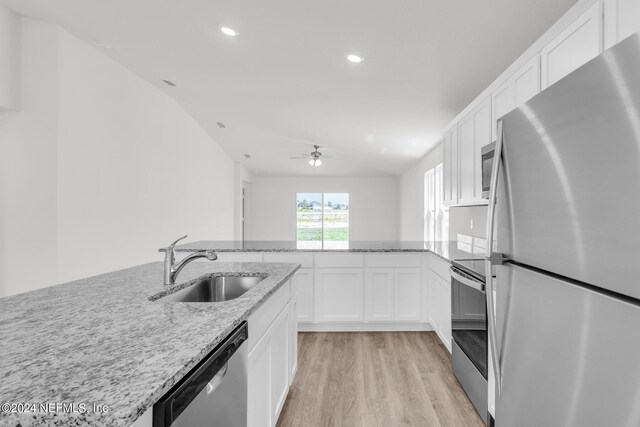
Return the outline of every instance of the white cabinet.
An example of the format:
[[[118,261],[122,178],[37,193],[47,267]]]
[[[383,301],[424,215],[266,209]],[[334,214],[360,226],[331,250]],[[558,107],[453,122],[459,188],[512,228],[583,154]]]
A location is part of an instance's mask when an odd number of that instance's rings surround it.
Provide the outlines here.
[[[488,98],[475,109],[460,121],[458,128],[459,136],[459,157],[460,161],[459,170],[459,195],[458,204],[471,204],[482,202],[481,152],[481,148],[492,141],[491,100],[492,99]]]
[[[451,351],[451,288],[449,283],[438,275],[430,274],[430,296],[429,300],[430,308],[430,319],[432,326],[449,351]]]
[[[289,340],[290,338],[289,307],[286,307],[280,314],[274,323],[270,339],[270,350],[271,354],[270,359],[270,369],[271,405],[270,409],[271,425],[275,427],[279,415],[285,402],[290,383],[289,380],[290,369],[289,358]]]
[[[390,321],[394,320],[394,268],[369,268],[366,273],[365,286],[365,295],[366,317],[366,321]]]
[[[420,268],[408,268],[367,268],[365,278],[365,304],[366,320],[370,322],[420,322],[422,306]]]
[[[297,300],[297,295],[293,295],[290,304],[290,309],[289,318],[290,324],[289,331],[290,335],[289,344],[289,384],[292,385],[297,369],[298,338]]]
[[[248,386],[247,397],[248,401],[247,418],[249,427],[274,427],[285,402],[297,361],[297,323],[295,319],[295,294],[291,295],[290,283],[286,283],[261,306],[248,320],[249,331],[247,376]]]
[[[446,132],[443,138],[443,191],[444,189],[443,202],[446,205],[454,205],[458,203],[458,127],[455,126],[447,132]]]
[[[605,0],[605,41],[606,48],[610,47],[640,30],[640,1],[636,0]]]
[[[420,321],[422,308],[421,303],[422,300],[421,295],[421,276],[419,268],[396,268],[394,274],[394,292],[393,296],[394,306],[394,319],[397,321],[407,321],[416,322]]]
[[[264,336],[262,339],[249,355],[248,362],[248,392],[247,399],[248,407],[247,418],[247,423],[249,427],[269,427],[272,425],[271,406],[271,386],[270,382],[271,370],[271,342],[269,336]]]
[[[497,137],[497,121],[503,116],[524,103],[540,92],[540,56],[536,55],[510,77],[505,83],[495,90],[492,96],[492,104],[493,108],[492,121],[492,134],[494,141]]]
[[[363,268],[317,268],[314,284],[315,286],[315,303],[316,317],[319,322],[360,322],[364,320],[363,311]]]
[[[451,281],[449,269],[449,263],[441,259],[434,255],[430,255],[429,262],[429,271],[428,282],[429,296],[428,300],[429,306],[429,318],[431,325],[449,351],[451,351],[451,318],[452,314],[451,293]]]
[[[603,42],[603,19],[601,2],[597,1],[541,50],[541,66],[542,72],[541,77],[542,89],[546,88],[564,77],[602,52]]]
[[[314,319],[314,290],[313,269],[309,268],[300,268],[292,278],[292,283],[297,289],[297,320],[300,322],[312,322]]]

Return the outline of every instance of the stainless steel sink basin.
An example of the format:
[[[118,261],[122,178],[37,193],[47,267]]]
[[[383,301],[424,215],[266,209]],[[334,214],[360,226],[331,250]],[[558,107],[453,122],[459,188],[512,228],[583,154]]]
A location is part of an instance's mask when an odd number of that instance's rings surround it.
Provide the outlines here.
[[[219,302],[231,300],[239,297],[263,280],[261,277],[215,276],[203,279],[194,284],[174,293],[165,296],[160,300],[178,302]]]

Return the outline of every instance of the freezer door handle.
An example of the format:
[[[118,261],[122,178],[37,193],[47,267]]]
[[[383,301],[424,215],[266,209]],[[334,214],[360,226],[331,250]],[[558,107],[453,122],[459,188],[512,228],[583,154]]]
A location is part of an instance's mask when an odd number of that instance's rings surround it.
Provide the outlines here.
[[[495,311],[495,305],[493,289],[492,270],[493,261],[495,258],[493,251],[493,242],[495,219],[495,211],[497,183],[500,169],[502,162],[503,132],[502,120],[498,121],[497,138],[494,155],[493,169],[492,170],[487,222],[486,269],[486,274],[485,293],[487,309],[487,317],[489,345],[492,353],[492,362],[495,380],[497,396],[500,396],[502,381],[501,369],[497,344],[497,335],[496,320],[494,315]]]

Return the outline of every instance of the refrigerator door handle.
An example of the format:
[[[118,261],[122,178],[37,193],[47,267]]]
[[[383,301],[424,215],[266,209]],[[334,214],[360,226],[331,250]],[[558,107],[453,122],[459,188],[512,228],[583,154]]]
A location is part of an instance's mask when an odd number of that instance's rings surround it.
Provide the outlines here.
[[[491,176],[490,193],[488,208],[487,226],[486,265],[486,276],[485,293],[487,308],[487,317],[489,345],[492,353],[492,364],[494,373],[497,395],[500,396],[501,392],[502,380],[501,369],[497,344],[497,332],[495,314],[495,305],[493,289],[492,270],[492,259],[495,258],[493,252],[493,241],[495,218],[495,211],[497,184],[498,176],[502,161],[503,131],[501,119],[498,123],[497,136],[498,136],[495,147],[493,167]]]

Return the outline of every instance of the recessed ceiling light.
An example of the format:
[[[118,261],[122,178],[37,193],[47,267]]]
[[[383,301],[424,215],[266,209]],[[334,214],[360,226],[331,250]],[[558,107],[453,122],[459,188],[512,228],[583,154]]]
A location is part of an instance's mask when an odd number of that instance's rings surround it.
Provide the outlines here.
[[[347,59],[351,62],[356,63],[360,63],[364,61],[364,58],[358,55],[354,54],[349,54],[348,56],[347,54]]]
[[[237,36],[238,34],[238,32],[231,28],[225,26],[221,26],[220,29],[220,31],[226,35],[233,37]]]
[[[161,80],[165,83],[170,86],[174,87],[178,86],[176,84],[168,80]]]
[[[218,127],[221,128],[226,128],[226,125],[222,122],[217,122]]]

